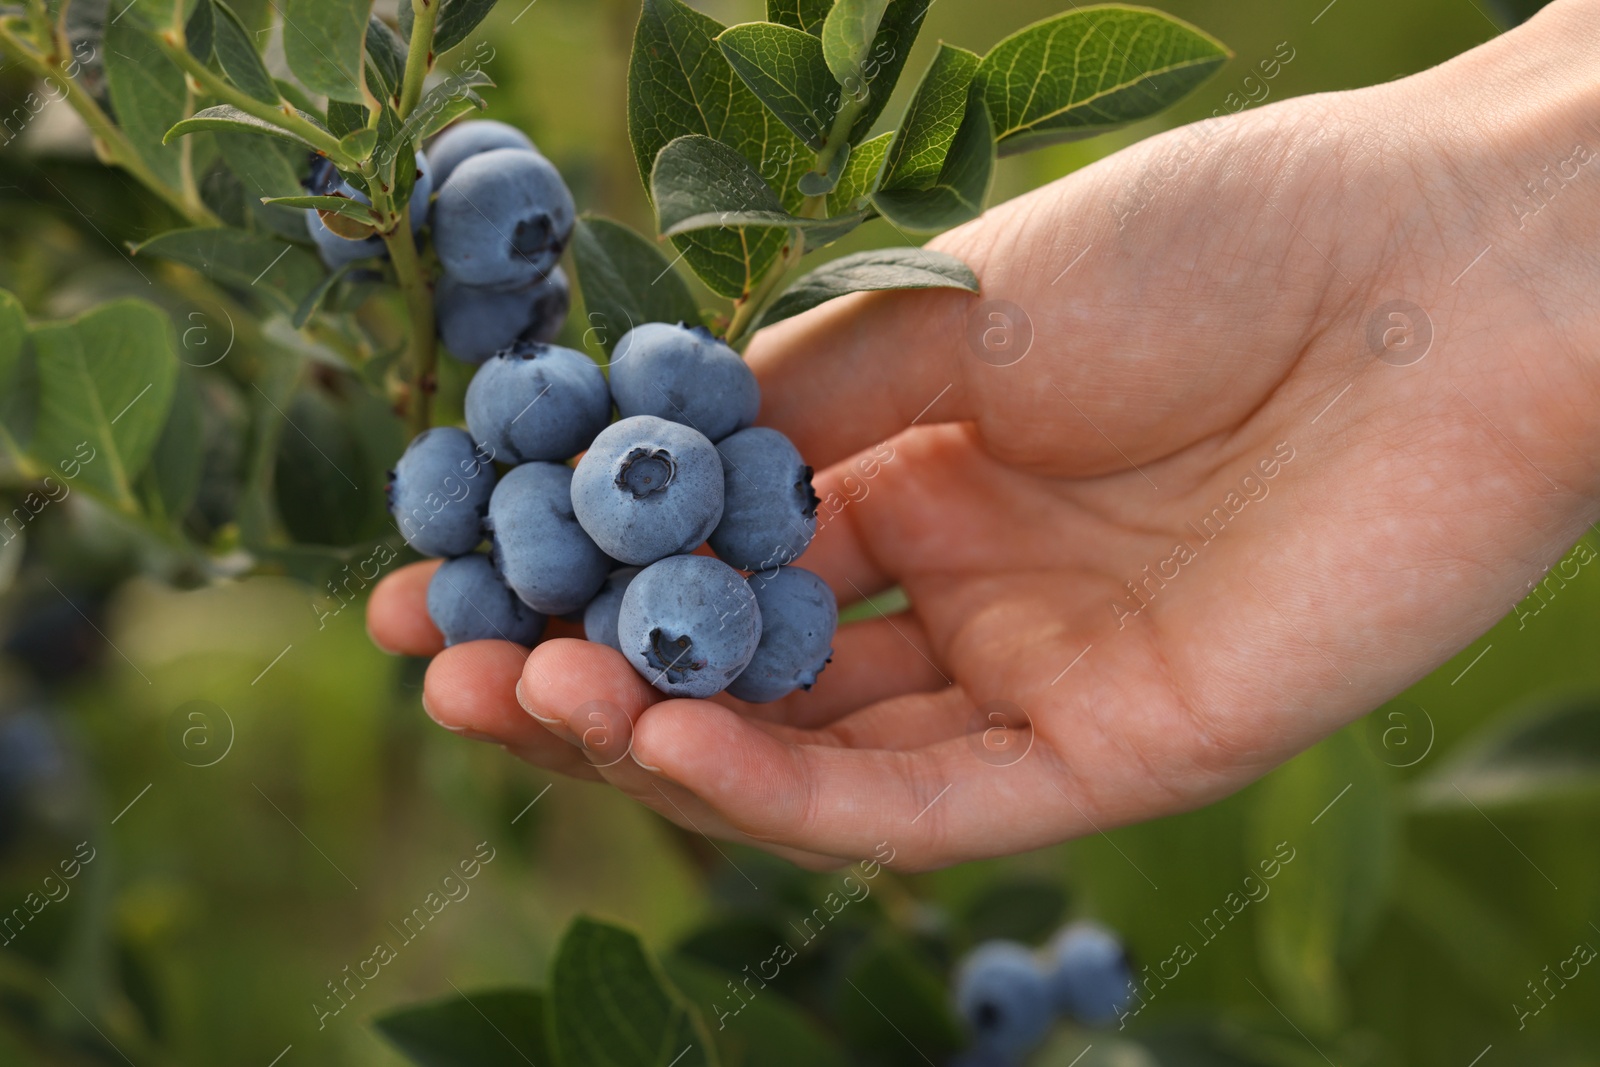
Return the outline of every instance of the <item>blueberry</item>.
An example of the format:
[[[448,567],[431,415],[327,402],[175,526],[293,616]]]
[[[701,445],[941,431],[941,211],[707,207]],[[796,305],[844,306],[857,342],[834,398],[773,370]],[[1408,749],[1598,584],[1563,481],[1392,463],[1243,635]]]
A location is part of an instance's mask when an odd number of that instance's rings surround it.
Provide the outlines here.
[[[812,486],[812,471],[786,436],[771,428],[753,427],[732,434],[716,445],[724,470],[724,507],[722,520],[708,538],[712,548],[722,560],[744,571],[763,571],[794,562],[806,549],[815,535],[818,500]]]
[[[481,364],[492,355],[521,341],[551,342],[563,327],[570,307],[570,290],[566,274],[557,266],[547,278],[510,289],[495,289],[469,285],[447,274],[442,277],[435,291],[434,301],[438,333],[450,355],[467,363]]]
[[[526,134],[512,126],[495,120],[470,120],[453,125],[434,140],[427,151],[437,185],[442,187],[460,163],[473,156],[496,149],[517,149],[530,152],[537,152],[535,145]]]
[[[460,163],[440,190],[434,210],[434,246],[446,271],[466,283],[483,286],[513,286],[531,284],[554,269],[576,224],[574,200],[554,166],[541,155],[519,149],[495,149],[472,156]]]
[[[621,562],[643,566],[672,555],[689,552],[703,543],[721,518],[723,503],[722,465],[714,447],[705,437],[689,427],[650,416],[621,419],[601,432],[578,464],[573,482],[573,504],[581,525],[605,552]]]
[[[487,527],[491,535],[495,565],[507,583],[523,602],[546,615],[562,615],[582,609],[600,589],[612,564],[577,523],[573,513],[571,487],[573,472],[563,465],[535,462],[516,467],[502,478],[489,504]]]
[[[428,615],[444,636],[446,647],[477,640],[503,640],[530,647],[536,643],[544,631],[546,618],[523,603],[504,582],[487,555],[472,554],[445,561],[430,581],[427,593]]]
[[[308,232],[317,246],[325,265],[334,269],[347,263],[384,254],[386,250],[382,237],[375,236],[356,240],[344,238],[328,228],[316,210],[308,209],[306,213]],[[313,195],[341,195],[370,205],[368,196],[342,179],[332,165],[320,157],[314,161],[308,186]],[[433,190],[432,168],[423,153],[416,153],[417,174],[409,203],[412,232],[416,234],[426,223]]]
[[[704,328],[651,322],[632,329],[620,339],[613,354],[610,383],[621,416],[650,415],[691,426],[715,443],[754,422],[760,405],[759,387],[752,372],[739,355]]]
[[[477,371],[466,392],[465,409],[469,429],[480,446],[503,462],[566,461],[589,446],[610,420],[611,402],[603,371],[586,355],[568,348],[534,343],[520,343],[487,360]]]
[[[1100,1026],[1115,1022],[1131,1001],[1134,977],[1126,950],[1119,937],[1109,929],[1093,922],[1077,922],[1066,927],[1054,939],[1048,951],[1050,961],[1049,982],[1056,1009],[1086,1025]]]
[[[760,641],[762,617],[754,594],[738,571],[711,557],[682,555],[666,558],[646,568],[632,580],[624,593],[618,623],[618,638],[623,654],[642,676],[657,689],[672,696],[706,698],[721,691],[746,668]]]
[[[419,553],[429,556],[459,556],[472,552],[482,540],[483,520],[496,480],[490,457],[479,452],[467,432],[453,427],[437,427],[418,435],[408,446],[391,475],[388,491],[389,508],[405,541]]]
[[[587,606],[582,619],[586,638],[592,642],[607,645],[620,651],[621,647],[617,636],[618,622],[623,596],[630,583],[642,570],[637,567],[622,567],[611,572],[598,595]]]
[[[956,1007],[977,1049],[1018,1060],[1047,1034],[1053,1018],[1049,986],[1031,952],[1023,945],[1005,941],[989,941],[979,945],[963,961],[956,976],[954,991]]]
[[[747,669],[728,687],[729,694],[743,701],[761,703],[777,700],[799,689],[810,689],[832,657],[831,643],[837,627],[838,613],[835,596],[823,580],[810,571],[785,566],[772,573],[755,574],[748,578],[764,623],[760,643]]]

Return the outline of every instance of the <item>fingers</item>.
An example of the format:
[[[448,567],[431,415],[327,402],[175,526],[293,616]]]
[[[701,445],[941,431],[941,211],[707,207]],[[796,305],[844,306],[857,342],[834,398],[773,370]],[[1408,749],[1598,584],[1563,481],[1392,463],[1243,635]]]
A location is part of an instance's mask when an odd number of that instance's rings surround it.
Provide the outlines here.
[[[670,700],[647,709],[634,728],[634,758],[690,792],[735,829],[756,840],[807,851],[860,859],[892,849],[898,867],[923,868],[982,855],[1000,855],[1040,846],[1090,828],[1064,800],[1043,756],[1010,764],[981,757],[963,737],[911,752],[870,750],[789,743],[727,709],[702,701]]]
[[[634,726],[650,705],[664,698],[642,680],[615,649],[583,641],[559,640],[544,643],[528,657],[517,694],[527,710],[525,718],[536,719],[574,755],[587,761],[605,781],[689,831],[763,846],[801,865],[822,868],[836,866],[839,858],[750,840],[697,800],[691,792],[658,777],[635,761],[633,750]]]
[[[426,599],[428,585],[442,561],[429,560],[408,565],[384,577],[373,590],[367,609],[367,629],[372,641],[380,648],[392,654],[419,656],[434,656],[444,649],[443,636],[433,624],[427,612]]]
[[[514,694],[527,654],[521,647],[508,642],[476,641],[443,650],[430,664],[424,686],[424,709],[440,726],[471,739],[501,744],[532,764],[575,777],[597,780],[601,777],[574,747],[553,735],[518,706]]]
[[[954,288],[853,294],[761,331],[751,342],[748,358],[761,383],[763,399],[759,422],[785,432],[814,467],[830,466],[891,437],[914,423],[969,420],[962,380],[965,323],[977,296]]]

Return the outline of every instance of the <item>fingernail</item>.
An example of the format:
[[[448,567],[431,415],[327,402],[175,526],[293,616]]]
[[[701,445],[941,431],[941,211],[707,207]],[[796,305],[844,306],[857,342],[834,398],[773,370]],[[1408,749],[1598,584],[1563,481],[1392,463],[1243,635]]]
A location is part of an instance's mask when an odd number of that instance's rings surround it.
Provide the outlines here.
[[[523,679],[519,677],[515,685],[515,696],[517,701],[524,711],[530,715],[534,714],[531,703],[524,694],[523,683]],[[539,718],[536,714],[534,717]]]
[[[638,766],[647,771],[654,774],[661,774],[663,770],[659,767],[650,765],[641,760],[635,752],[630,746],[629,755]]]

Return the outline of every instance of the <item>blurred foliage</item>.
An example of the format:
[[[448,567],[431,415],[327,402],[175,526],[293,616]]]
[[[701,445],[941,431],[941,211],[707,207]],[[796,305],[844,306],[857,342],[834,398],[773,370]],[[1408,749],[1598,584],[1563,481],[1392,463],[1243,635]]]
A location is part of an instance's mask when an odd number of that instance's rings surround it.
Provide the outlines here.
[[[0,925],[0,1065],[394,1065],[408,1061],[368,1023],[421,1000],[458,1014],[484,990],[547,986],[575,916],[622,919],[660,961],[660,974],[713,1029],[720,990],[819,905],[838,880],[679,831],[606,788],[556,779],[434,728],[419,711],[420,665],[387,658],[367,642],[360,613],[386,529],[374,497],[403,429],[354,377],[400,351],[392,305],[352,290],[363,337],[324,331],[313,349],[254,331],[249,313],[183,267],[126,253],[176,223],[170,208],[94,160],[83,132],[59,101],[32,113],[26,75],[0,68],[0,116],[11,116],[0,151],[0,282],[34,324],[58,322],[128,296],[165,311],[185,367],[171,384],[172,438],[135,445],[195,457],[184,475],[161,484],[100,482],[44,506],[0,548]],[[883,871],[866,900],[843,911],[713,1043],[723,1063],[827,1062],[842,1042],[861,1063],[927,1063],[954,1045],[939,986],[958,953],[985,936],[1042,939],[1063,918],[1091,914],[1125,933],[1145,981],[1142,1006],[1123,1033],[1055,1033],[1038,1064],[1309,1065],[1600,1065],[1600,974],[1551,980],[1580,943],[1599,944],[1600,589],[1586,546],[1484,638],[1397,700],[1230,799],[1203,810],[1020,856],[903,878]],[[1237,57],[1191,100],[1157,121],[997,163],[995,200],[1051,180],[1163,127],[1288,96],[1382,82],[1445,60],[1498,32],[1485,9],[1469,0],[1286,0],[1280,4],[1168,0],[1162,6],[1229,42]],[[491,112],[524,128],[563,167],[579,203],[650,232],[653,223],[626,135],[624,91],[635,0],[543,0],[533,10],[504,3],[477,35],[493,44]],[[906,69],[923,70],[941,38],[983,50],[1013,27],[1056,12],[1056,0],[1012,0],[1001,20],[980,0],[940,0]],[[486,843],[495,857],[409,941],[394,932]],[[257,554],[281,574],[220,583],[241,543],[268,544],[279,520],[305,545]],[[124,490],[161,504],[155,524],[135,523],[104,502]],[[375,980],[342,985],[382,941],[405,941]],[[885,244],[882,221],[869,222],[826,255]],[[758,3],[699,4],[725,24],[761,17]],[[217,202],[256,212],[220,170],[206,171]],[[458,412],[465,376],[445,368],[438,413]],[[276,404],[312,435],[279,451]],[[493,1002],[546,1040],[513,993]],[[233,4],[246,26],[264,25],[268,3]],[[760,1042],[775,1036],[811,1058],[784,1061]],[[350,480],[298,480],[321,462]],[[885,113],[899,114],[915,81],[908,78]],[[4,513],[27,505],[23,490],[5,491]],[[184,551],[179,533],[209,548],[205,560]]]

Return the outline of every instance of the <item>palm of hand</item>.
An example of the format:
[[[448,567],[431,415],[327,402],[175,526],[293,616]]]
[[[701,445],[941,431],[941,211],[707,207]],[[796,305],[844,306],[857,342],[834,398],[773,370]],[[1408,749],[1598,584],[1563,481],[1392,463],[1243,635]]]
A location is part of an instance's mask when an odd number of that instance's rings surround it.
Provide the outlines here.
[[[1196,805],[1235,789],[1420,676],[1491,624],[1587,522],[1593,487],[1579,484],[1594,388],[1545,327],[1537,372],[1516,345],[1521,325],[1541,322],[1546,299],[1505,286],[1512,253],[1450,280],[1491,237],[1469,210],[1472,192],[1389,171],[1364,135],[1382,97],[1376,91],[1334,113],[1309,100],[1156,139],[1004,207],[934,243],[978,269],[982,297],[938,292],[850,298],[766,332],[751,349],[767,400],[761,420],[787,432],[824,472],[818,489],[832,505],[805,565],[826,577],[844,603],[903,584],[913,610],[841,630],[833,665],[813,692],[760,708],[659,698],[609,648],[549,640],[526,659],[512,646],[464,646],[441,655],[428,674],[428,706],[439,721],[506,744],[534,762],[609,781],[687,827],[764,844],[802,861],[866,856],[887,840],[903,863],[923,865],[1009,852]],[[968,342],[990,325],[995,304],[1033,340],[1016,363]],[[1385,329],[1438,329],[1433,351],[1367,345],[1373,314]],[[374,599],[374,626],[407,591],[409,578]],[[1400,298],[1432,309],[1390,321],[1382,306]],[[544,725],[532,723],[505,696],[520,671],[519,699]],[[1127,189],[1157,178],[1126,218]]]

